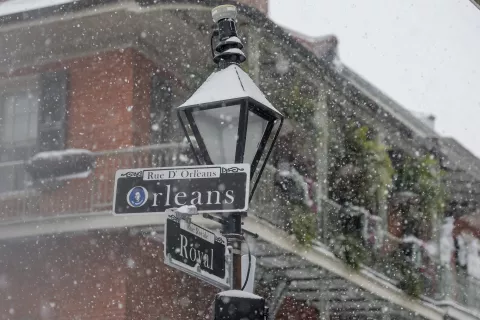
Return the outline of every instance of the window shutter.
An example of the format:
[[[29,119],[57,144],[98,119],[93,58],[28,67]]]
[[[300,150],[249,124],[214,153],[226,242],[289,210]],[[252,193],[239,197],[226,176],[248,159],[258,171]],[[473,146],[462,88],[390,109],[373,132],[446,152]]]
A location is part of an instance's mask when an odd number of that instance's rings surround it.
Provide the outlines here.
[[[67,102],[67,88],[68,82],[67,73],[64,69],[59,71],[43,73],[40,78],[41,98],[39,110],[38,137],[38,152],[64,149],[66,142],[66,124]]]
[[[172,103],[172,93],[170,84],[168,79],[160,75],[156,74],[152,77],[151,98],[151,144],[156,144],[163,143],[169,140],[169,129],[171,126],[170,119]]]

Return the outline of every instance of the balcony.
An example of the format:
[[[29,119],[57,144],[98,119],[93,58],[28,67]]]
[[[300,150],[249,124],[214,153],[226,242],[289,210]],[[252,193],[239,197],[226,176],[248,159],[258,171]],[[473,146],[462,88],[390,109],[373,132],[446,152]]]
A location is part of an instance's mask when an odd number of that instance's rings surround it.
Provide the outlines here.
[[[39,186],[25,188],[9,192],[0,193],[0,223],[6,224],[21,221],[35,220],[75,214],[84,214],[110,211],[112,206],[115,171],[119,169],[165,166],[173,166],[187,164],[184,160],[189,160],[181,153],[187,148],[179,144],[164,144],[141,147],[136,147],[111,151],[94,152],[95,164],[94,168],[88,177],[75,177],[54,181],[48,181]],[[24,162],[0,163],[0,169],[18,173],[18,167],[24,167]],[[29,185],[28,181],[20,185]]]
[[[440,261],[440,257],[433,251],[438,250],[438,245],[432,242],[427,243],[412,237],[401,239],[387,232],[380,218],[370,214],[360,208],[348,208],[348,215],[358,217],[361,222],[361,228],[355,236],[359,245],[366,251],[366,257],[362,262],[361,267],[374,276],[392,284],[407,291],[421,290],[418,292],[409,292],[437,305],[446,305],[457,304],[472,310],[474,314],[480,315],[480,280],[465,273],[456,273],[453,269]],[[279,188],[273,184],[277,170],[271,166],[266,169],[252,202],[252,210],[258,216],[277,227],[288,231],[292,221],[292,210],[282,200],[285,196]],[[314,246],[328,250],[335,253],[341,226],[338,221],[342,207],[329,199],[321,197],[316,201],[320,202],[319,211],[315,215],[317,230]],[[404,276],[401,271],[404,266],[418,277],[419,286],[414,288],[405,287]]]
[[[172,143],[98,152],[94,153],[95,166],[88,177],[67,179],[46,184],[40,187],[31,188],[0,194],[0,225],[8,226],[13,224],[44,219],[101,213],[107,214],[111,211],[113,196],[115,170],[128,168],[161,167],[192,164],[185,145]],[[363,248],[366,255],[360,266],[376,277],[406,290],[420,289],[422,291],[411,294],[417,294],[427,301],[436,301],[437,304],[454,302],[480,313],[480,281],[466,274],[457,274],[449,267],[442,264],[439,257],[431,253],[435,244],[423,242],[417,239],[400,239],[384,231],[384,223],[378,218],[359,208],[348,208],[348,215],[356,218],[362,226],[354,236],[357,244]],[[274,183],[277,170],[271,166],[267,166],[252,203],[251,213],[280,229],[290,232],[290,226],[293,218],[289,207],[285,202],[285,193]],[[342,207],[328,199],[319,197],[320,204],[318,212],[314,213],[316,228],[314,245],[334,253],[338,250],[339,218]],[[404,275],[401,268],[406,266],[417,276],[422,285],[414,288],[405,288]],[[1,164],[0,167],[20,167],[25,164],[19,162]]]

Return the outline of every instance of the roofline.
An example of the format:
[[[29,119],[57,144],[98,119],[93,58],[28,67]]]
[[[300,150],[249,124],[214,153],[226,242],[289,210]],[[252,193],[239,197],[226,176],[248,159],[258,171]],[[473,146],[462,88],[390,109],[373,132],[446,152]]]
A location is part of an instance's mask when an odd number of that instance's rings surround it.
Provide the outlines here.
[[[283,38],[287,44],[298,43],[295,39],[288,34],[282,27],[278,25],[257,9],[244,4],[239,3],[234,0],[204,0],[200,3],[196,0],[132,0],[128,1],[120,0],[80,0],[74,2],[17,13],[0,17],[0,32],[2,27],[12,24],[31,21],[48,18],[61,14],[66,14],[80,11],[100,6],[104,6],[112,4],[122,4],[127,8],[129,4],[136,4],[142,7],[154,6],[164,4],[174,4],[179,7],[189,5],[203,7],[211,7],[223,4],[232,4],[236,6],[239,13],[259,22],[264,28],[272,30],[273,34]],[[301,46],[296,49],[309,60],[310,59],[315,60],[323,68],[327,67],[326,63],[319,59],[307,48]]]
[[[270,21],[271,21],[281,28],[290,36],[297,37],[302,39],[313,43],[317,41],[321,41],[326,39],[326,37],[331,36],[336,36],[332,34],[327,34],[320,36],[311,36],[292,29],[281,24],[275,21],[270,19]]]
[[[407,109],[397,102],[388,96],[382,91],[344,64],[341,73],[347,72],[344,75],[347,79],[356,83],[356,87],[362,91],[366,95],[370,97],[374,102],[380,106],[385,106],[386,111],[392,113],[392,116],[396,118],[409,128],[415,132],[420,133],[427,138],[439,138],[440,136],[436,131],[424,123],[416,117]],[[397,114],[396,110],[388,110],[389,105],[397,109],[401,114]]]
[[[476,8],[480,10],[480,2],[476,2],[475,0],[470,0],[470,1]]]
[[[460,142],[456,139],[452,137],[448,136],[449,137],[440,137],[439,140],[447,145],[447,147],[454,151],[461,149],[459,150],[466,153],[464,154],[472,158],[471,159],[466,161],[469,161],[473,159],[475,160],[475,165],[478,165],[477,168],[480,168],[480,159],[471,151],[467,148]],[[466,172],[470,174],[472,173],[466,170],[465,172]]]

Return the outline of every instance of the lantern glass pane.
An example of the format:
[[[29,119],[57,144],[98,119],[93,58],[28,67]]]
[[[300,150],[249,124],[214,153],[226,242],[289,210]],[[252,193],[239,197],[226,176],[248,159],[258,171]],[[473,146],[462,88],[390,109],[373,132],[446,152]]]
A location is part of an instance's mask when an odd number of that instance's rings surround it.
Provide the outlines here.
[[[204,158],[200,147],[190,124],[188,120],[187,113],[182,110],[177,113],[178,116],[183,129],[185,134],[185,139],[190,143],[191,149],[193,152],[192,156],[194,157],[196,161],[199,165],[203,165],[207,164]]]
[[[209,156],[213,164],[229,164],[235,162],[235,154],[238,136],[238,131],[240,112],[240,105],[233,105],[216,108],[200,110],[196,110],[192,112],[192,115],[199,132],[203,140]]]
[[[255,170],[252,174],[251,183],[252,187],[250,197],[251,198],[255,190],[257,183],[258,183],[263,170],[269,157],[270,151],[272,150],[273,146],[282,124],[282,119],[277,119],[273,121],[270,133],[267,132],[268,136],[266,139],[265,147],[259,158],[258,163]]]
[[[251,111],[249,111],[248,116],[248,122],[246,138],[245,146],[244,163],[248,163],[252,164],[252,162],[257,152],[260,143],[265,131],[268,121]]]

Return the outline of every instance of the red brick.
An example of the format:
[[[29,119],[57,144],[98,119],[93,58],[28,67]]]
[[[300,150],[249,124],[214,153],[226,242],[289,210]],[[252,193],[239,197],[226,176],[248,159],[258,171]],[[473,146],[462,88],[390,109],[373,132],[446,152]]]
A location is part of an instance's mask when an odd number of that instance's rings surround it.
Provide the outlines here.
[[[0,244],[0,275],[2,282],[0,304],[0,320],[11,320],[29,318],[42,318],[42,306],[46,306],[43,315],[48,319],[127,319],[131,320],[150,319],[201,319],[207,317],[214,295],[218,290],[178,271],[165,266],[163,262],[163,245],[140,236],[129,236],[127,232],[109,231],[102,231],[79,235],[72,234],[4,242]],[[9,314],[12,308],[15,314]]]
[[[284,301],[278,312],[276,319],[279,320],[314,320],[318,319],[318,310],[314,307],[308,305],[303,301],[299,301],[291,297],[287,297]]]
[[[36,319],[109,319],[125,319],[126,307],[118,308],[119,304],[125,307],[126,287],[126,276],[124,247],[125,233],[119,234],[100,233],[87,235],[61,235],[24,240],[14,240],[1,243],[0,254],[0,274],[3,278],[0,299],[0,320],[11,320],[31,318]]]
[[[132,236],[125,230],[103,230],[81,234],[66,234],[0,242],[0,320],[41,319],[68,320],[72,319],[115,320],[203,319],[210,318],[211,306],[217,289],[163,264],[163,244],[139,235]],[[64,68],[69,71],[68,119],[67,148],[86,148],[94,151],[115,149],[149,143],[150,131],[150,80],[153,73],[157,71],[154,64],[132,48],[98,54],[94,56],[70,60],[15,71],[14,76],[58,70]],[[28,203],[18,195],[6,201],[0,200],[0,219],[25,218],[21,216],[25,206],[31,216],[86,212],[109,209],[112,201],[114,171],[121,168],[149,166],[148,153],[134,157],[128,154],[120,156],[107,155],[98,157],[94,174],[89,178],[68,181],[56,188],[41,191],[40,195],[30,197]],[[298,304],[287,304],[282,310],[283,316],[292,313],[314,315],[313,310]]]

